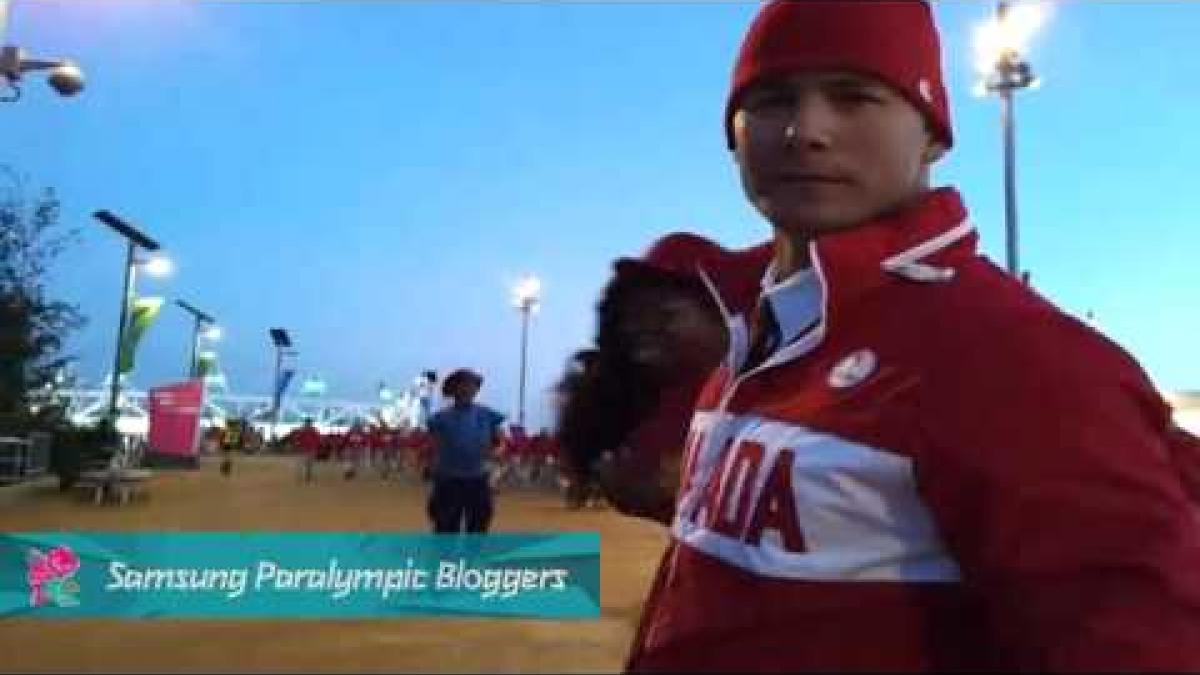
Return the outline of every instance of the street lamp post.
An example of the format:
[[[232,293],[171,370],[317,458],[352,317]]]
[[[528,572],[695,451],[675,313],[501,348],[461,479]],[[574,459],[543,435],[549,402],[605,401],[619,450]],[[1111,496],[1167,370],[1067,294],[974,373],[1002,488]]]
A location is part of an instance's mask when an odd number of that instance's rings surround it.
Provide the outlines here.
[[[215,319],[205,312],[182,300],[177,299],[176,304],[193,316],[194,322],[193,336],[191,342],[191,351],[187,374],[190,379],[198,376],[199,372],[198,356],[199,350],[199,344],[202,334],[202,329],[206,328],[211,333],[215,328]]]
[[[519,387],[518,425],[524,429],[525,417],[525,399],[528,352],[528,332],[530,313],[530,309],[522,308],[521,312],[522,316],[521,347]]]
[[[121,366],[121,356],[125,327],[128,321],[129,307],[133,299],[134,287],[136,273],[135,266],[135,243],[131,239],[127,243],[127,250],[124,268],[124,277],[119,315],[119,322],[115,347],[112,374],[110,379],[109,416],[115,428],[118,417],[118,405],[119,385]]]
[[[20,86],[23,73],[40,70],[48,71],[47,83],[61,96],[72,96],[80,92],[84,86],[84,76],[78,65],[68,59],[43,59],[31,57],[16,45],[5,44],[11,0],[0,0],[0,82],[6,85],[11,92],[8,96],[0,97],[0,101],[14,102],[20,99],[21,92]]]
[[[536,277],[528,276],[517,283],[513,292],[513,298],[514,306],[521,312],[522,318],[518,408],[517,422],[519,427],[524,428],[525,420],[525,396],[528,355],[528,336],[530,316],[532,312],[536,310],[540,301],[541,283]]]
[[[1006,251],[1006,269],[1013,276],[1020,276],[1016,175],[1016,143],[1015,92],[1030,87],[1036,88],[1039,83],[1022,53],[1042,21],[1042,10],[1036,5],[1013,6],[1009,0],[999,0],[995,19],[981,27],[977,35],[978,66],[985,78],[981,84],[982,93],[996,94],[1000,98],[1003,145]]]
[[[277,441],[277,430],[279,419],[282,395],[281,386],[281,379],[282,360],[285,355],[291,356],[297,353],[291,350],[292,345],[290,337],[284,328],[270,328],[269,333],[276,350],[276,355],[271,428],[271,442]]]
[[[93,216],[127,239],[127,244],[119,319],[109,396],[108,414],[115,428],[118,417],[118,400],[122,346],[124,342],[126,324],[128,320],[129,306],[133,298],[137,260],[135,251],[139,248],[152,252],[159,250],[159,244],[125,221],[106,210],[95,211]]]
[[[1015,124],[1015,114],[1012,89],[1006,87],[1000,91],[1001,107],[1001,121],[1003,137],[1004,159],[1004,192],[1005,200],[1006,268],[1010,275],[1018,275],[1020,271],[1018,238],[1019,234],[1016,199]]]

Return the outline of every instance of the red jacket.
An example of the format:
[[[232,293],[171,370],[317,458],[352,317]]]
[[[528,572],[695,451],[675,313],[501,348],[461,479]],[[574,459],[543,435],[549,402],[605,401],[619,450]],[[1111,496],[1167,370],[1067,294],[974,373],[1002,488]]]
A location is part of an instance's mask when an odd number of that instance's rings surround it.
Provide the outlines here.
[[[315,455],[319,453],[322,439],[320,432],[314,427],[302,427],[294,431],[293,442],[298,449],[304,454],[311,455]]]
[[[550,438],[546,434],[539,433],[529,437],[527,449],[529,456],[539,462],[545,463],[548,459],[556,457],[556,453]]]
[[[684,475],[669,545],[652,588],[628,665],[631,670],[1148,670],[1200,670],[1200,520],[1182,485],[1168,408],[1133,359],[1104,337],[1059,310],[976,254],[976,237],[956,191],[938,190],[907,212],[820,238],[809,247],[826,308],[818,327],[740,378],[734,375],[747,351],[746,309],[753,306],[763,267],[723,270],[722,287],[742,289],[721,299],[730,312],[732,354],[704,387],[688,438]]]
[[[423,456],[427,456],[431,454],[434,446],[432,435],[428,432],[420,429],[412,429],[406,436],[404,443],[407,448],[416,450],[419,455]]]
[[[527,461],[533,459],[534,455],[534,446],[533,439],[522,432],[514,432],[506,437],[504,444],[505,454],[509,457]]]
[[[368,448],[369,437],[366,432],[353,428],[341,437],[341,449],[345,451],[360,451]]]
[[[373,449],[386,449],[390,447],[391,432],[388,428],[376,427],[367,432],[367,444]]]
[[[667,486],[663,474],[669,465],[678,468],[688,432],[688,426],[703,379],[693,377],[664,388],[660,393],[659,400],[653,412],[633,429],[618,452],[617,473],[625,483],[634,484],[651,480],[661,485]],[[674,501],[665,496],[661,503],[624,502],[620,494],[608,495],[615,508],[622,514],[670,523],[675,507]]]

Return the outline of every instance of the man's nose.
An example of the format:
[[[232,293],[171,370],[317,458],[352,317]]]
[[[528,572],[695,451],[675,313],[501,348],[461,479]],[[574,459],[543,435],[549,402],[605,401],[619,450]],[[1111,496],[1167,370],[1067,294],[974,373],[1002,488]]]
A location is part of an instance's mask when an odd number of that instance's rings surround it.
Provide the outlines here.
[[[784,129],[784,144],[790,147],[815,149],[828,147],[831,142],[836,121],[836,113],[829,104],[818,96],[807,95],[797,98]]]

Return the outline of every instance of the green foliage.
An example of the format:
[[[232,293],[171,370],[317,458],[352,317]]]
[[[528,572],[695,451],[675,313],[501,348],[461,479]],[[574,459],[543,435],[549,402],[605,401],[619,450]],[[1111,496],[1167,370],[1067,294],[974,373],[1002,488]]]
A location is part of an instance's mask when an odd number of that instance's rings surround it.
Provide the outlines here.
[[[82,471],[106,465],[120,442],[120,438],[111,424],[103,423],[93,428],[61,428],[55,432],[50,455],[50,470],[58,475],[61,489],[68,489],[74,485]]]
[[[53,262],[78,236],[78,231],[60,226],[60,202],[53,189],[46,189],[31,198],[25,188],[25,181],[8,167],[0,166],[12,181],[7,187],[0,187],[0,434],[24,433],[31,429],[47,429],[63,426],[62,410],[50,394],[57,384],[55,377],[72,359],[62,353],[67,334],[83,326],[84,320],[76,306],[47,296],[47,281]]]

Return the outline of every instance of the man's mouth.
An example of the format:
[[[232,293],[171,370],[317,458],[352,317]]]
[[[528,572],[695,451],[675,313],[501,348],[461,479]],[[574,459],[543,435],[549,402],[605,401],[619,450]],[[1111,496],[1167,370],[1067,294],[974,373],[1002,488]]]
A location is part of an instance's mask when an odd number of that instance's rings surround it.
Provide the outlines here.
[[[814,173],[787,173],[777,175],[777,180],[786,183],[811,184],[844,184],[850,182],[845,178],[837,175]]]

